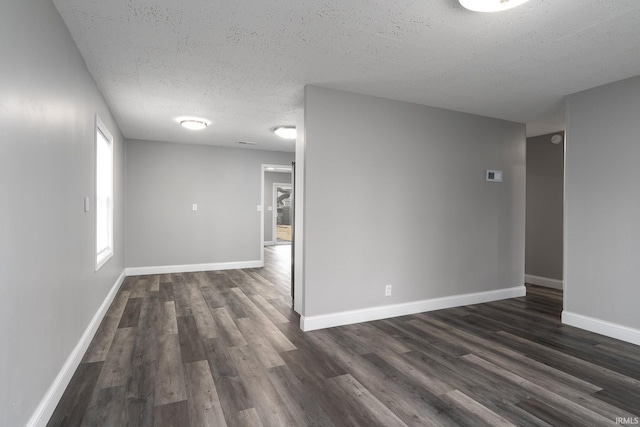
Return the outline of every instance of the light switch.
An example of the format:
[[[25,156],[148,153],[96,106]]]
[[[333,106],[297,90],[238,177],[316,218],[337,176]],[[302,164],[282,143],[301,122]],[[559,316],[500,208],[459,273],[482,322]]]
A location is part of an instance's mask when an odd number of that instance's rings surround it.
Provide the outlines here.
[[[257,205],[257,211],[260,212],[262,211],[262,207],[261,205]]]
[[[198,206],[196,205],[198,204],[193,204],[192,206],[192,210],[195,211],[197,211]]]
[[[272,206],[268,206],[268,211],[272,211],[273,209],[273,207]]]
[[[89,212],[90,208],[90,201],[89,197],[84,197],[84,212]]]
[[[503,174],[504,173],[500,170],[486,170],[486,176],[485,180],[488,182],[502,182]]]

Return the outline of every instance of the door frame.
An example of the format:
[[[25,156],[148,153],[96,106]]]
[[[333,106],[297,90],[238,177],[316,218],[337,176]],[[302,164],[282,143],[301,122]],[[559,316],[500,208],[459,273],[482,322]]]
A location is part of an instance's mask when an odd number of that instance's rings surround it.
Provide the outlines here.
[[[264,237],[265,207],[265,193],[264,189],[265,185],[265,174],[268,172],[280,172],[293,174],[292,165],[272,164],[261,164],[261,178],[260,195],[261,193],[260,204],[258,208],[260,213],[259,217],[260,223],[260,237],[259,241],[260,265],[264,268],[264,247],[265,241]]]

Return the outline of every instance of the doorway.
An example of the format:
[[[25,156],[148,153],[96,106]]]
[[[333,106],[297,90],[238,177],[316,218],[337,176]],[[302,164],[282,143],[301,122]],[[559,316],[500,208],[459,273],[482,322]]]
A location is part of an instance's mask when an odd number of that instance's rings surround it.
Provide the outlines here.
[[[292,204],[292,185],[283,183],[274,183],[272,192],[273,196],[273,213],[272,240],[275,245],[283,245],[292,243],[292,217],[293,213]]]
[[[563,259],[564,215],[564,132],[560,131],[555,133],[526,138],[526,223],[525,246],[525,283],[529,285],[540,286],[562,291],[564,286]],[[528,293],[532,288],[528,287]]]
[[[262,266],[268,269],[274,266],[265,264],[275,262],[280,263],[285,262],[291,265],[291,274],[289,279],[292,301],[294,300],[293,283],[294,218],[293,183],[294,169],[293,164],[287,165],[277,165],[263,164],[261,178],[261,205],[257,208],[260,212],[261,232],[260,246],[261,262]],[[268,247],[270,255],[265,258],[265,252]],[[274,254],[279,254],[275,258]]]

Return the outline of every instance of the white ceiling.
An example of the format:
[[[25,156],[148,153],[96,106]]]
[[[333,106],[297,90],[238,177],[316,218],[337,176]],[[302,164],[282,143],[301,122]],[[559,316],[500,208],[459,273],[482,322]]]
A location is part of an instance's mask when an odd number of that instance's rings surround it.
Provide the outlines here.
[[[473,13],[462,8],[456,0],[53,0],[71,33],[126,138],[292,151],[295,145],[272,134],[273,127],[294,124],[302,106],[305,83],[527,123],[527,135],[532,136],[564,129],[564,95],[640,74],[640,0],[532,0],[518,8],[496,14]],[[200,133],[183,129],[175,121],[184,115],[211,119],[212,125]],[[238,145],[239,140],[258,142],[257,146]]]

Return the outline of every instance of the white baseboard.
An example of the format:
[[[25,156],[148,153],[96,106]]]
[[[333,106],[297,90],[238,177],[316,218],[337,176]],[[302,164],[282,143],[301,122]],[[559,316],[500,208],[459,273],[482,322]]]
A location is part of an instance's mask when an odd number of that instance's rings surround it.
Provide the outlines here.
[[[275,245],[274,241],[265,241],[264,244],[264,246],[273,246]]]
[[[562,316],[562,323],[592,332],[631,343],[636,345],[640,345],[640,330],[598,319],[570,312],[566,311],[563,311]]]
[[[183,273],[190,272],[209,271],[234,269],[259,268],[264,266],[263,262],[259,260],[247,261],[234,262],[201,264],[179,265],[158,266],[140,267],[130,267],[125,270],[127,276],[147,275],[156,274]]]
[[[78,342],[45,395],[34,412],[27,424],[28,427],[43,427],[47,424],[72,378],[90,344],[97,330],[122,283],[125,277],[125,272],[123,271],[107,295]]]
[[[553,279],[549,278],[525,274],[525,283],[556,289],[561,290],[564,288],[562,280]]]
[[[511,288],[452,296],[376,307],[312,316],[300,316],[300,326],[303,332],[326,328],[395,317],[442,309],[494,301],[498,300],[526,296],[526,290],[525,285]]]

